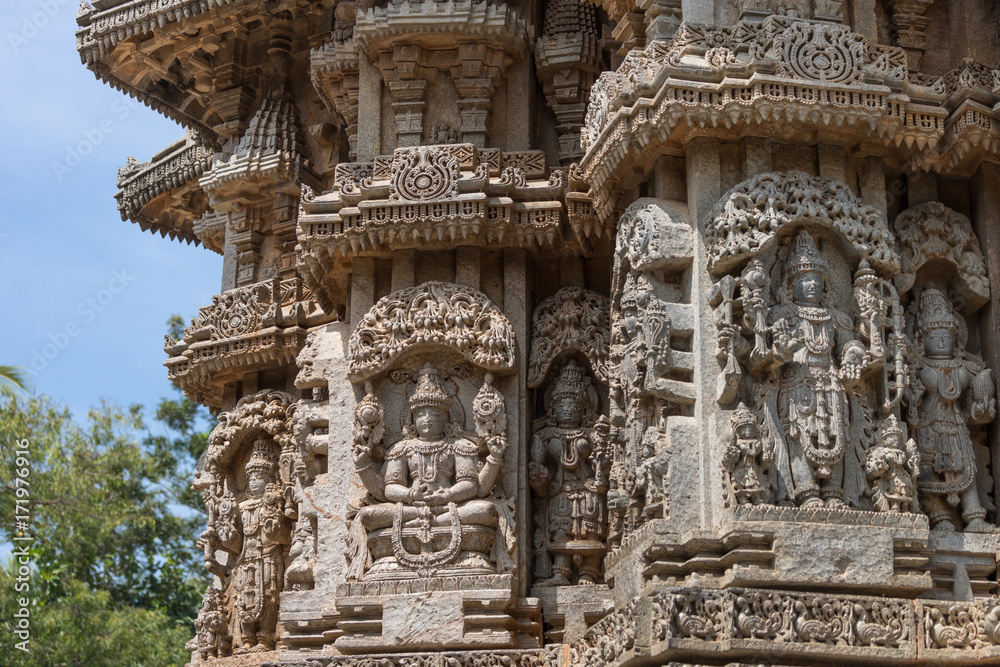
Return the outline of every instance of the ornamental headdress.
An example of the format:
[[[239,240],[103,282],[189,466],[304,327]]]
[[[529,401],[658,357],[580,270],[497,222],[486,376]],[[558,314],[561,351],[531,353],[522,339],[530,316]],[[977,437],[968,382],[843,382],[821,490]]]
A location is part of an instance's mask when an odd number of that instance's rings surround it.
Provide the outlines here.
[[[903,429],[894,414],[890,414],[883,422],[881,433],[881,441],[884,446],[890,446],[897,449],[902,448],[903,440]]]
[[[742,427],[751,425],[759,430],[759,422],[753,412],[741,401],[738,406],[731,415],[730,422],[733,432],[738,434]]]
[[[946,329],[958,336],[959,330],[959,324],[954,315],[951,303],[943,291],[935,286],[927,286],[920,295],[917,323],[919,333],[924,335],[933,330]]]
[[[245,471],[248,477],[254,473],[264,474],[272,479],[276,479],[277,458],[273,446],[265,439],[261,438],[256,441],[250,457],[245,467]]]
[[[812,272],[827,275],[829,266],[820,253],[812,236],[802,229],[795,237],[792,250],[786,262],[786,276],[788,280],[804,273]]]
[[[432,364],[428,363],[418,372],[417,386],[409,400],[411,413],[421,407],[434,407],[439,409],[446,415],[450,416],[450,409],[452,405],[451,397],[445,392],[439,377],[439,371]]]

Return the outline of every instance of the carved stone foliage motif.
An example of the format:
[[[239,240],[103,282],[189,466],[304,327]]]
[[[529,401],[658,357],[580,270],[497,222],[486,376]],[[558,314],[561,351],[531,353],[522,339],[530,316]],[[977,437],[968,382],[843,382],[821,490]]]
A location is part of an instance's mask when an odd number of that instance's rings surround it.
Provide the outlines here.
[[[894,275],[898,270],[899,260],[892,234],[883,216],[874,208],[864,203],[844,184],[809,176],[801,172],[759,174],[738,185],[725,195],[715,207],[706,234],[709,245],[709,268],[717,274],[728,272],[735,265],[765,250],[778,236],[782,229],[800,224],[809,220],[818,220],[842,233],[855,252],[868,261],[872,268]]]
[[[721,367],[717,398],[721,404],[747,403],[733,414],[760,414],[761,458],[753,457],[755,464],[771,463],[770,488],[748,493],[742,487],[761,476],[728,444],[724,458],[734,493],[753,503],[773,502],[810,507],[873,509],[872,502],[894,510],[915,508],[904,478],[913,478],[906,455],[875,446],[888,444],[878,433],[878,422],[898,410],[907,379],[903,310],[891,279],[900,266],[892,235],[878,212],[860,203],[845,186],[795,173],[759,175],[733,189],[713,210],[715,217],[708,225],[710,267],[718,274],[729,270],[715,285],[710,296],[719,333],[717,357]],[[899,463],[897,471],[883,470]],[[885,494],[906,496],[891,500]],[[749,442],[743,449],[757,451]],[[731,444],[732,434],[721,438]]]
[[[577,287],[567,287],[545,300],[535,309],[532,319],[532,339],[529,361],[527,382],[529,387],[536,387],[543,381],[551,366],[561,355],[576,351],[586,356],[598,380],[606,385],[609,379],[607,363],[610,341],[609,303],[607,298],[597,293]]]
[[[428,282],[415,287],[397,291],[381,299],[364,317],[351,337],[348,346],[351,380],[356,382],[373,376],[389,368],[400,356],[416,347],[435,347],[453,350],[469,361],[489,371],[507,371],[513,368],[515,347],[513,331],[507,319],[486,296],[474,289],[450,283]]]
[[[201,492],[208,515],[208,525],[198,542],[204,551],[206,568],[221,581],[221,588],[210,587],[206,593],[199,621],[196,650],[203,658],[271,650],[275,647],[279,595],[283,588],[292,534],[298,515],[295,491],[306,481],[300,453],[292,432],[295,398],[282,392],[266,390],[241,399],[235,409],[220,415],[220,423],[211,433],[207,453],[197,472],[194,487]],[[301,569],[302,563],[292,562]]]
[[[964,299],[963,310],[973,310],[981,306],[989,297],[990,284],[986,274],[984,259],[968,218],[950,209],[939,202],[926,202],[907,209],[895,217],[894,228],[900,245],[901,261],[901,272],[895,281],[901,292],[907,292],[914,287],[923,271],[932,271],[943,266],[956,272],[954,287]]]
[[[488,373],[471,405],[475,430],[465,431],[465,410],[458,397],[454,380],[428,361],[414,376],[397,368],[395,380],[402,383],[416,382],[403,410],[402,439],[385,446],[385,408],[371,390],[356,408],[352,453],[356,470],[370,497],[352,519],[348,542],[349,580],[366,581],[423,578],[435,575],[508,573],[514,571],[514,520],[511,508],[495,486],[507,447],[505,399],[492,384],[494,378]]]
[[[650,518],[664,518],[669,506],[666,479],[670,456],[663,443],[672,423],[688,419],[695,395],[691,342],[694,327],[691,307],[682,285],[693,257],[693,234],[684,205],[652,199],[641,199],[627,209],[620,221],[616,241],[612,282],[612,342],[610,360],[610,437],[613,447],[609,494],[610,541],[615,542]]]
[[[391,185],[389,197],[395,200],[422,201],[454,197],[458,192],[458,182],[461,177],[460,163],[463,157],[460,153],[463,149],[468,150],[467,146],[457,145],[453,147],[434,146],[430,147],[422,146],[414,149],[395,152],[391,169]],[[472,160],[470,150],[465,160]]]

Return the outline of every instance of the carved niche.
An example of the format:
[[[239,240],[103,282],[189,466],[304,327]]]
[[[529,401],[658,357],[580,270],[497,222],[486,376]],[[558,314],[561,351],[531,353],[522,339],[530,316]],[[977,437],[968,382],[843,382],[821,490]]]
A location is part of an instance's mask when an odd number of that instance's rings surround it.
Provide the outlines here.
[[[611,346],[609,362],[612,465],[609,486],[609,543],[615,543],[649,519],[664,518],[670,513],[666,479],[669,466],[668,438],[672,428],[691,420],[695,393],[691,344],[694,325],[689,289],[685,286],[693,257],[693,234],[685,204],[642,198],[628,208],[619,222],[614,255],[611,303]]]
[[[538,305],[533,316],[531,354],[529,358],[529,386],[538,388],[544,413],[534,424],[528,467],[528,480],[535,494],[535,565],[536,585],[594,584],[602,580],[602,559],[607,550],[608,518],[607,497],[611,460],[608,438],[610,422],[601,412],[608,380],[608,358],[610,330],[608,298],[580,287],[566,287]],[[549,380],[544,391],[539,388]]]
[[[733,188],[716,206],[707,230],[709,270],[719,277],[710,295],[718,331],[719,382],[717,400],[725,407],[740,405],[733,415],[732,425],[753,424],[749,431],[760,434],[759,454],[749,438],[739,451],[732,451],[733,434],[721,437],[728,448],[723,460],[739,502],[787,504],[835,509],[875,509],[870,483],[886,485],[866,472],[886,464],[887,451],[877,463],[873,452],[880,444],[879,424],[890,415],[900,419],[900,404],[907,381],[903,310],[893,281],[900,264],[892,234],[880,213],[857,198],[845,185],[793,172],[761,174]],[[894,506],[909,508],[911,502],[900,500]]]
[[[917,483],[921,504],[936,531],[953,531],[963,526],[966,532],[997,532],[997,527],[986,519],[993,506],[990,450],[986,445],[982,426],[994,420],[996,413],[994,378],[982,358],[972,350],[975,340],[970,334],[970,321],[976,323],[975,313],[989,298],[989,284],[981,250],[968,218],[937,202],[927,202],[901,212],[895,222],[903,260],[903,273],[896,279],[904,299],[909,301],[906,329],[912,343],[908,359],[908,387],[904,398],[906,418],[919,456],[920,474]]]
[[[349,521],[347,581],[370,582],[513,573],[515,566],[515,528],[513,510],[498,479],[508,445],[505,399],[497,387],[495,373],[509,372],[514,366],[514,334],[505,316],[484,295],[473,289],[449,283],[431,282],[390,294],[379,301],[361,321],[348,343],[352,381],[365,391],[355,410],[352,454],[358,475],[368,494]]]
[[[298,519],[296,491],[306,480],[301,454],[291,430],[296,398],[281,391],[266,390],[242,398],[233,410],[221,413],[218,426],[210,434],[208,450],[200,463],[193,488],[201,492],[208,514],[208,525],[198,542],[204,553],[205,567],[217,578],[206,594],[191,647],[201,659],[275,650],[279,596],[284,587],[286,566],[290,561],[289,550]],[[289,567],[301,567],[294,558]]]

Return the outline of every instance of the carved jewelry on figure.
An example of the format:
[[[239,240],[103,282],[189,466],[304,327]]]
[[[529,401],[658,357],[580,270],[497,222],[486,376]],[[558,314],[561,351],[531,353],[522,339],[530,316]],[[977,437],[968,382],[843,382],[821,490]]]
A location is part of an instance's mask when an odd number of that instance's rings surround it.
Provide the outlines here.
[[[503,396],[492,386],[493,378],[489,373],[473,404],[477,435],[465,434],[455,414],[464,414],[454,393],[445,390],[448,383],[443,372],[428,362],[418,371],[416,388],[410,395],[402,439],[387,449],[382,470],[377,469],[377,451],[384,434],[384,407],[370,392],[356,408],[353,456],[357,471],[374,500],[360,509],[353,521],[349,536],[350,579],[388,577],[427,576],[446,567],[461,572],[511,571],[512,517],[506,504],[493,493],[507,446]]]
[[[773,457],[773,453],[770,448],[763,445],[760,426],[757,417],[742,401],[730,417],[729,435],[724,456],[723,463],[728,472],[733,491],[739,504],[760,504],[770,500],[770,491],[768,473]]]
[[[545,532],[544,552],[551,560],[551,576],[538,585],[568,585],[576,575],[577,584],[594,584],[600,580],[600,560],[607,549],[604,542],[607,532],[607,492],[610,463],[607,441],[609,423],[606,417],[598,415],[598,396],[585,370],[574,361],[569,361],[560,370],[546,397],[546,416],[532,438],[529,467],[529,481],[543,508],[541,529]]]
[[[916,327],[914,381],[909,391],[907,417],[921,455],[921,473],[918,483],[924,505],[936,530],[956,530],[950,507],[960,506],[966,532],[995,532],[997,528],[985,521],[986,513],[977,483],[979,466],[969,426],[992,422],[996,413],[992,375],[981,359],[967,352],[967,330],[961,318],[956,316],[948,297],[937,286],[926,286],[916,301]]]

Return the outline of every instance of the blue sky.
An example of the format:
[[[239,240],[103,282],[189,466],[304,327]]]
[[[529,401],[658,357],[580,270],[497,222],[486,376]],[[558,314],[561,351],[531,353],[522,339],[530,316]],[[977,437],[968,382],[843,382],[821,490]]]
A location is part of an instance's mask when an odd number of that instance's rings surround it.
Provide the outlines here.
[[[180,126],[99,81],[82,65],[74,45],[78,0],[15,0],[0,4],[0,91],[0,123],[4,159],[0,161],[0,298],[5,312],[0,318],[0,363],[26,366],[33,389],[69,406],[79,418],[102,398],[121,404],[155,405],[158,399],[174,393],[166,377],[162,344],[168,315],[180,312],[187,320],[219,290],[222,258],[206,249],[159,237],[121,220],[114,201],[116,171],[130,154],[143,161],[184,133]]]

